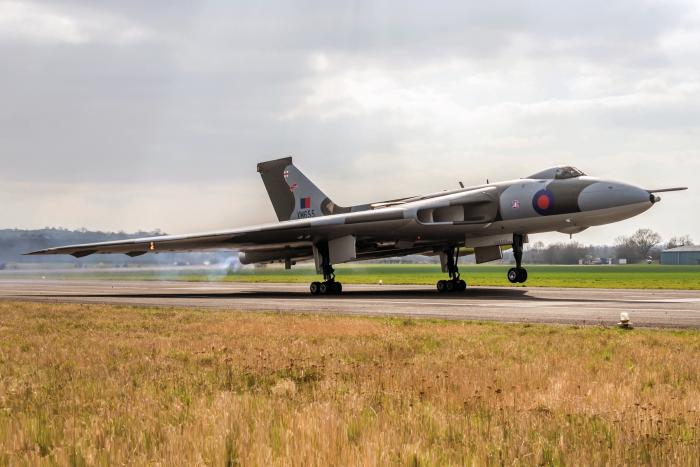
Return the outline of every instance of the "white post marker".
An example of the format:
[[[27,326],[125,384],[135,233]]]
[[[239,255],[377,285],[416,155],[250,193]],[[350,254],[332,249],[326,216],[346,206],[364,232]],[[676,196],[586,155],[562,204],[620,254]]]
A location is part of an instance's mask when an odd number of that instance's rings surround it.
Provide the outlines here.
[[[621,312],[620,317],[620,321],[618,324],[618,326],[624,329],[631,329],[631,323],[629,319],[629,314],[626,312]]]

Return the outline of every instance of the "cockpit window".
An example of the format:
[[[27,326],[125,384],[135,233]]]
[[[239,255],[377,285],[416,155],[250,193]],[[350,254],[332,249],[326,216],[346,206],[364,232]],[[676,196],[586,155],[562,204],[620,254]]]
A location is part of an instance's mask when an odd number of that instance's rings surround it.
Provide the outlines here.
[[[579,177],[585,175],[583,172],[573,167],[562,167],[557,169],[555,179],[566,179]]]
[[[533,175],[527,178],[534,179],[567,179],[585,176],[585,173],[574,167],[566,166],[562,167],[557,167],[546,170]]]

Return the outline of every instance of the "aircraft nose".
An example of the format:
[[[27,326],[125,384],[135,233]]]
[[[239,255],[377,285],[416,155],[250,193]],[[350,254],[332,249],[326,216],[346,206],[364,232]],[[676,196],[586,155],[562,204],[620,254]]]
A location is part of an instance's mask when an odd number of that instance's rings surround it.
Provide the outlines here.
[[[579,195],[579,206],[581,210],[585,211],[612,208],[647,203],[649,208],[657,199],[646,190],[632,185],[616,182],[601,181],[593,184],[585,188]]]

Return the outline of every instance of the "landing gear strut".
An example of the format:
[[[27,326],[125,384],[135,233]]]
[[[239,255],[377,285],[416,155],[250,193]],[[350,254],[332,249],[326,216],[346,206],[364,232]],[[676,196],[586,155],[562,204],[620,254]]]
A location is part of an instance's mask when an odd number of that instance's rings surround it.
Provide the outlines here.
[[[442,253],[446,256],[446,264],[450,280],[441,280],[436,283],[437,289],[440,293],[465,291],[467,287],[466,282],[460,278],[460,275],[458,267],[458,248],[454,247],[450,247]]]
[[[310,290],[311,294],[316,295],[339,295],[342,291],[342,284],[336,281],[335,278],[334,269],[330,263],[328,244],[325,242],[316,245],[321,258],[321,267],[323,272],[324,280],[323,282],[316,281],[311,283]]]
[[[519,234],[513,234],[513,244],[512,242],[514,256],[516,261],[516,267],[509,270],[507,274],[508,280],[512,283],[522,283],[526,282],[528,276],[525,268],[522,268],[523,242],[523,235]]]

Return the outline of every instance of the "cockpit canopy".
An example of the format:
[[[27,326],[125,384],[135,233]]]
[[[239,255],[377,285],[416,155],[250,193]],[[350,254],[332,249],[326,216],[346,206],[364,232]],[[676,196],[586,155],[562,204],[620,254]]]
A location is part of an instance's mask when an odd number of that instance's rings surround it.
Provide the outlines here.
[[[526,178],[533,179],[567,179],[580,177],[587,175],[575,167],[567,166],[561,166],[548,169],[535,174]]]

